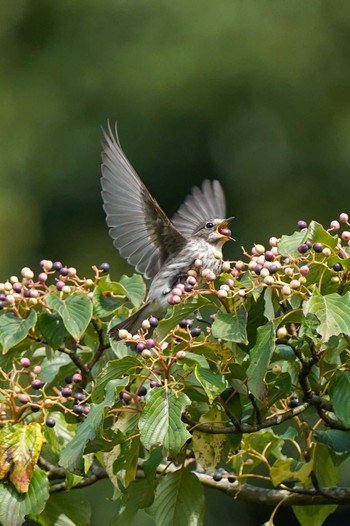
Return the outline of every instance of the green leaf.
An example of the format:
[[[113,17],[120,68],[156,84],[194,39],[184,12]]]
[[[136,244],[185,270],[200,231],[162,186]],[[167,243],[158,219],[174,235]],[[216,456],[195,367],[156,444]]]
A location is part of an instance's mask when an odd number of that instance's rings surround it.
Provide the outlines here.
[[[7,353],[9,349],[10,349],[26,338],[29,332],[36,324],[37,316],[35,311],[31,310],[27,318],[22,318],[18,317],[12,312],[7,312],[0,315],[0,344],[3,354]]]
[[[93,440],[102,427],[105,409],[112,406],[115,402],[116,395],[115,390],[118,385],[120,385],[121,380],[116,379],[110,381],[106,389],[106,396],[104,401],[98,404],[91,404],[89,413],[83,423],[79,424],[75,435],[71,442],[62,450],[60,458],[60,465],[65,468],[73,471],[77,468],[82,466],[82,458],[84,450],[88,440]]]
[[[140,363],[138,359],[130,356],[125,357],[120,359],[113,360],[108,363],[98,375],[95,380],[95,388],[92,395],[92,400],[97,403],[101,401],[103,397],[105,388],[108,383],[113,379],[122,377],[126,375],[135,370],[135,368],[139,367]]]
[[[246,309],[243,306],[238,309],[236,313],[226,313],[218,312],[212,325],[212,333],[215,338],[220,338],[237,343],[242,343],[247,344],[248,342],[246,329],[247,325],[247,317],[248,317]]]
[[[264,296],[265,306],[264,310],[264,314],[268,321],[271,321],[275,319],[275,311],[273,301],[273,290],[270,286],[265,289]]]
[[[85,293],[77,292],[63,300],[54,294],[47,295],[47,302],[48,306],[60,315],[67,330],[76,340],[79,340],[84,333],[91,319],[92,313],[92,303]]]
[[[219,394],[226,388],[226,384],[222,375],[215,374],[214,372],[207,368],[196,366],[195,372],[196,377],[204,389],[207,395],[210,402],[212,402],[216,397]]]
[[[34,469],[38,460],[44,440],[41,430],[41,425],[38,423],[31,423],[27,425],[19,424],[4,426],[0,431],[0,478],[1,480],[8,476],[11,481],[19,493],[26,493],[33,475]]]
[[[30,514],[38,514],[42,512],[49,497],[49,483],[46,473],[36,465],[27,494],[19,494],[13,486],[8,484],[0,484],[0,522],[2,526],[20,526],[24,521],[26,516]]]
[[[277,459],[272,466],[270,470],[270,474],[272,482],[276,487],[281,483],[290,479],[296,479],[303,484],[305,484],[309,481],[310,475],[314,468],[314,460],[307,462],[297,462],[292,458],[285,459]]]
[[[334,381],[332,381],[330,388],[330,400],[333,406],[333,410],[335,414],[346,426],[350,428],[350,372],[338,372],[335,377]]]
[[[313,438],[318,442],[328,447],[330,452],[336,457],[338,458],[339,462],[350,455],[350,431],[345,431],[332,429],[324,431],[316,430],[313,433]]]
[[[135,307],[139,307],[144,297],[146,291],[146,287],[143,279],[141,275],[137,274],[134,274],[130,277],[123,275],[120,280],[120,283],[125,289],[128,297],[132,303]]]
[[[154,504],[151,509],[151,512],[154,517],[157,526],[202,526],[203,522],[204,508],[204,489],[196,476],[191,472],[185,469],[180,469],[172,473],[167,474],[161,478],[158,485]]]
[[[327,487],[336,487],[338,483],[338,470],[335,466],[332,458],[332,454],[326,446],[317,443],[317,446],[314,457],[315,475],[320,488]],[[337,509],[337,505],[326,505],[324,506],[310,506],[300,507],[293,507],[293,511],[300,522],[302,526],[321,526],[327,517]],[[308,517],[312,517],[313,521],[311,523]]]
[[[122,284],[110,280],[109,276],[105,276],[100,279],[97,286],[94,290],[92,300],[94,313],[97,317],[102,318],[108,317],[112,313],[120,306],[122,302],[127,296],[127,291]]]
[[[154,489],[152,484],[146,479],[141,480],[135,480],[131,482],[122,498],[116,502],[120,504],[120,508],[115,518],[111,521],[111,526],[120,526],[131,525],[138,511],[152,505],[154,498]]]
[[[84,497],[81,492],[71,492],[67,493],[63,492],[52,493],[43,512],[37,517],[34,519],[42,526],[85,526],[90,523],[91,513],[91,509],[90,502],[86,499]]]
[[[159,447],[153,448],[148,459],[144,462],[143,466],[143,470],[146,478],[150,483],[154,483],[155,476],[159,465],[163,460],[163,449],[160,445]]]
[[[308,232],[305,228],[305,230],[297,231],[290,235],[283,235],[280,240],[278,244],[278,249],[279,253],[283,256],[287,256],[294,257],[301,256],[297,249],[299,245],[305,241],[308,237]]]
[[[167,448],[171,456],[175,455],[180,451],[184,444],[191,436],[181,419],[181,415],[185,407],[191,403],[190,399],[182,392],[176,393],[166,388],[159,387],[150,391],[150,396],[146,403],[139,421],[139,425],[141,441],[146,448],[149,449],[156,445],[162,445]]]
[[[313,243],[322,243],[323,245],[333,249],[336,248],[338,242],[337,239],[338,236],[333,237],[330,233],[326,231],[322,225],[315,221],[311,221],[307,230],[308,233],[307,238]]]
[[[56,313],[50,313],[44,312],[39,315],[37,326],[40,332],[47,343],[49,345],[55,349],[59,347],[64,341],[64,339],[69,335],[64,325],[61,317]]]
[[[305,316],[312,314],[316,316],[320,322],[317,330],[324,340],[324,341],[328,341],[332,336],[336,336],[342,333],[350,336],[350,292],[347,292],[344,296],[334,293],[324,296],[321,295],[317,289],[315,289],[310,299],[304,303],[303,311]]]
[[[266,389],[264,384],[264,380],[271,357],[275,349],[275,336],[273,322],[268,322],[266,325],[262,326],[257,329],[257,338],[255,346],[250,351],[250,363],[247,371],[248,383],[248,387],[251,393],[258,399],[263,400],[266,396]]]
[[[166,337],[170,330],[171,330],[183,320],[188,318],[193,312],[211,304],[212,304],[211,300],[203,296],[195,296],[183,303],[178,304],[180,305],[176,305],[172,308],[168,317],[161,320],[157,328],[158,339],[161,340]]]

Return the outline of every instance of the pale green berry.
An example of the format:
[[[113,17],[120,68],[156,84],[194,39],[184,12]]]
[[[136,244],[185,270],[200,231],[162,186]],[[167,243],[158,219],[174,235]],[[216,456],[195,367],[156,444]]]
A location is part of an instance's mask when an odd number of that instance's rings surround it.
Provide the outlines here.
[[[227,298],[228,294],[229,293],[225,290],[221,289],[217,292],[217,296],[220,298]]]
[[[121,329],[118,331],[118,335],[119,339],[127,339],[129,334],[127,330],[125,329]]]
[[[280,338],[285,338],[288,334],[288,332],[285,326],[281,326],[283,327],[278,328],[277,333],[277,337]]]
[[[264,279],[264,283],[267,285],[273,285],[274,283],[274,279],[273,277],[268,275]]]
[[[63,293],[69,294],[71,291],[71,287],[67,285],[64,285],[61,290],[62,290]]]
[[[147,330],[151,327],[150,323],[148,319],[144,319],[146,320],[143,320],[142,324],[142,328],[145,330]]]
[[[290,285],[291,290],[292,289],[297,289],[299,288],[301,284],[299,280],[295,279],[296,280],[292,280],[289,285]]]
[[[289,285],[284,285],[281,289],[281,293],[286,296],[289,296],[291,293],[291,289]]]

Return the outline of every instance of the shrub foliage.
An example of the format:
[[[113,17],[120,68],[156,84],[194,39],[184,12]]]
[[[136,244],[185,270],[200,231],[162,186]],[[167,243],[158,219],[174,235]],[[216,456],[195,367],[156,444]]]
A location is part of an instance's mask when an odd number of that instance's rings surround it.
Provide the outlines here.
[[[22,523],[27,516],[44,525],[53,524],[57,509],[78,526],[89,523],[89,507],[74,490],[108,477],[114,486],[115,514],[113,525],[131,524],[139,509],[151,516],[156,526],[202,525],[204,514],[204,486],[211,486],[233,498],[275,505],[270,525],[280,505],[290,505],[302,526],[321,525],[339,504],[350,503],[350,489],[338,486],[339,467],[350,455],[350,382],[349,359],[350,318],[350,232],[346,231],[347,217],[342,213],[343,230],[335,220],[328,230],[314,221],[293,234],[277,240],[271,237],[268,249],[258,243],[238,261],[225,262],[220,277],[197,278],[198,285],[181,295],[181,303],[170,308],[164,320],[146,320],[137,335],[129,335],[117,342],[108,340],[108,329],[141,305],[147,289],[139,274],[112,281],[106,264],[94,269],[91,278],[80,278],[75,270],[44,259],[38,277],[28,267],[0,285],[0,511],[0,522],[5,526]]]

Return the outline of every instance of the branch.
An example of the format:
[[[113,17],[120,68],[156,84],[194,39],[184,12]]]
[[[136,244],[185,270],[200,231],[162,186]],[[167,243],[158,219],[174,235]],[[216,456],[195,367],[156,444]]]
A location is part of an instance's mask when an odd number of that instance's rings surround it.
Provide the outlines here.
[[[91,474],[83,479],[73,487],[70,489],[78,489],[86,487],[91,485],[102,479],[108,478],[107,472],[102,468],[94,466],[91,469]],[[50,488],[50,493],[54,493],[63,491],[67,491],[66,481],[62,481],[52,485]]]
[[[306,402],[282,414],[275,415],[262,421],[261,423],[253,425],[246,424],[242,424],[238,427],[234,426],[218,426],[205,423],[200,423],[193,420],[186,414],[182,414],[182,420],[187,424],[199,431],[210,434],[222,434],[245,433],[251,433],[277,425],[298,415],[306,410],[311,405]]]

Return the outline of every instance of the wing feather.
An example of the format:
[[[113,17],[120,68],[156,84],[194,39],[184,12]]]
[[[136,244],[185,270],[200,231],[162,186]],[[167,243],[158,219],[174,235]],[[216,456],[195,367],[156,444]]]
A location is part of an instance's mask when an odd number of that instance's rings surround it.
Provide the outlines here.
[[[101,180],[103,204],[106,215],[106,220],[113,243],[123,257],[147,278],[153,278],[167,258],[182,248],[186,241],[182,234],[175,227],[146,188],[122,151],[116,130],[114,135],[108,123],[108,131],[104,133],[104,141],[102,155],[102,175]]]

